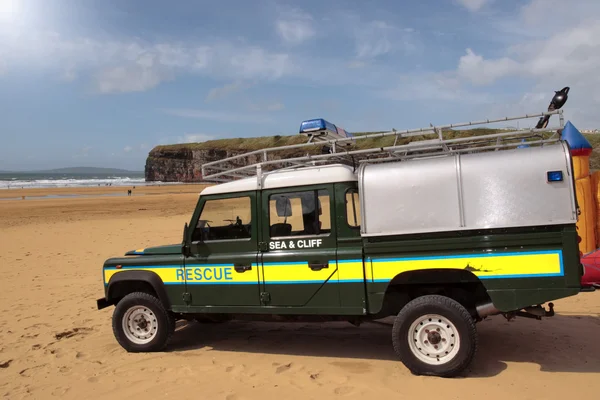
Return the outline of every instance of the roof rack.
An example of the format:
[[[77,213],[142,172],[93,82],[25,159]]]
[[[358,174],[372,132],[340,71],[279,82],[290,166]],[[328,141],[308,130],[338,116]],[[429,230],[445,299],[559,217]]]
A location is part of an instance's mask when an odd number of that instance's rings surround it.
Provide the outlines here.
[[[244,178],[257,177],[260,186],[264,175],[272,172],[333,163],[356,166],[356,163],[398,161],[418,158],[442,156],[452,154],[500,150],[513,147],[543,145],[560,140],[560,132],[564,126],[563,112],[559,109],[543,113],[444,125],[399,131],[394,129],[390,131],[325,140],[319,132],[308,134],[308,141],[304,143],[260,149],[203,164],[201,168],[203,181],[226,182]],[[506,129],[495,133],[472,131],[470,136],[450,137],[457,131],[447,131],[456,128],[535,118],[545,119],[545,126],[550,116],[559,114],[559,125],[552,127],[518,129]],[[388,137],[394,137],[393,145],[384,147],[354,148],[360,140]],[[309,150],[306,154],[298,156],[289,156],[290,150],[305,149]],[[407,143],[397,144],[407,139]],[[432,135],[431,139],[424,138]],[[313,140],[318,136],[320,140]]]

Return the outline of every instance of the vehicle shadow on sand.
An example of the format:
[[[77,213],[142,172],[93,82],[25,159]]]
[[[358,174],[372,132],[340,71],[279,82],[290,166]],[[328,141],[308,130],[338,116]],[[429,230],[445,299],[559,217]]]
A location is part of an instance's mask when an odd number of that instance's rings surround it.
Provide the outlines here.
[[[234,321],[217,324],[205,324],[181,321],[167,351],[182,352],[205,348],[215,351],[220,351],[270,354],[399,361],[392,348],[390,319],[379,323],[366,323],[358,327],[343,322],[319,323],[290,323]],[[527,363],[538,364],[541,372],[565,372],[600,373],[600,341],[596,341],[600,328],[600,315],[558,315],[541,321],[522,318],[509,322],[500,316],[490,318],[477,325],[479,334],[479,351],[465,376],[472,378],[482,378],[495,376],[503,372],[510,363]]]

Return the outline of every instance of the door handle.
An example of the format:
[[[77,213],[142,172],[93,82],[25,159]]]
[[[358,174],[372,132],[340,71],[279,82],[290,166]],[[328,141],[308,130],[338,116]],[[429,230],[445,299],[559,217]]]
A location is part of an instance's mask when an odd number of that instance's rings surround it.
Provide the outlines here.
[[[234,267],[235,271],[239,273],[244,273],[242,272],[248,271],[252,269],[251,265],[235,265]]]
[[[328,263],[309,263],[308,265],[311,270],[316,271],[317,271],[328,268],[329,267]]]

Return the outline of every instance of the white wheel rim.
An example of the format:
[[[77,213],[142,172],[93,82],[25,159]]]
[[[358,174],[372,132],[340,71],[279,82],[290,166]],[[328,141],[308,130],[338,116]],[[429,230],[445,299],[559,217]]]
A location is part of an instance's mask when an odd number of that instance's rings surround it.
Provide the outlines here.
[[[158,324],[156,315],[147,307],[138,305],[130,308],[126,311],[122,319],[122,325],[124,333],[128,340],[136,344],[147,344],[155,337],[158,331]]]
[[[416,319],[411,325],[408,334],[409,347],[412,353],[420,360],[430,365],[441,365],[454,359],[460,348],[460,338],[457,330],[454,324],[449,320],[441,315],[433,314],[427,314]]]

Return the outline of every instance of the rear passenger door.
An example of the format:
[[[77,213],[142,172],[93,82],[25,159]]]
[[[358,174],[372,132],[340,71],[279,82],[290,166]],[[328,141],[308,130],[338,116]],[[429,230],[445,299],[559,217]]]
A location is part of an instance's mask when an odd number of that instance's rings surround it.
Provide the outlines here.
[[[274,306],[293,306],[320,309],[330,307],[339,307],[339,294],[337,286],[336,238],[335,224],[331,221],[335,211],[332,185],[321,185],[295,189],[282,189],[264,190],[261,195],[262,231],[262,242],[266,243],[261,254],[262,268],[261,276],[263,305]]]

